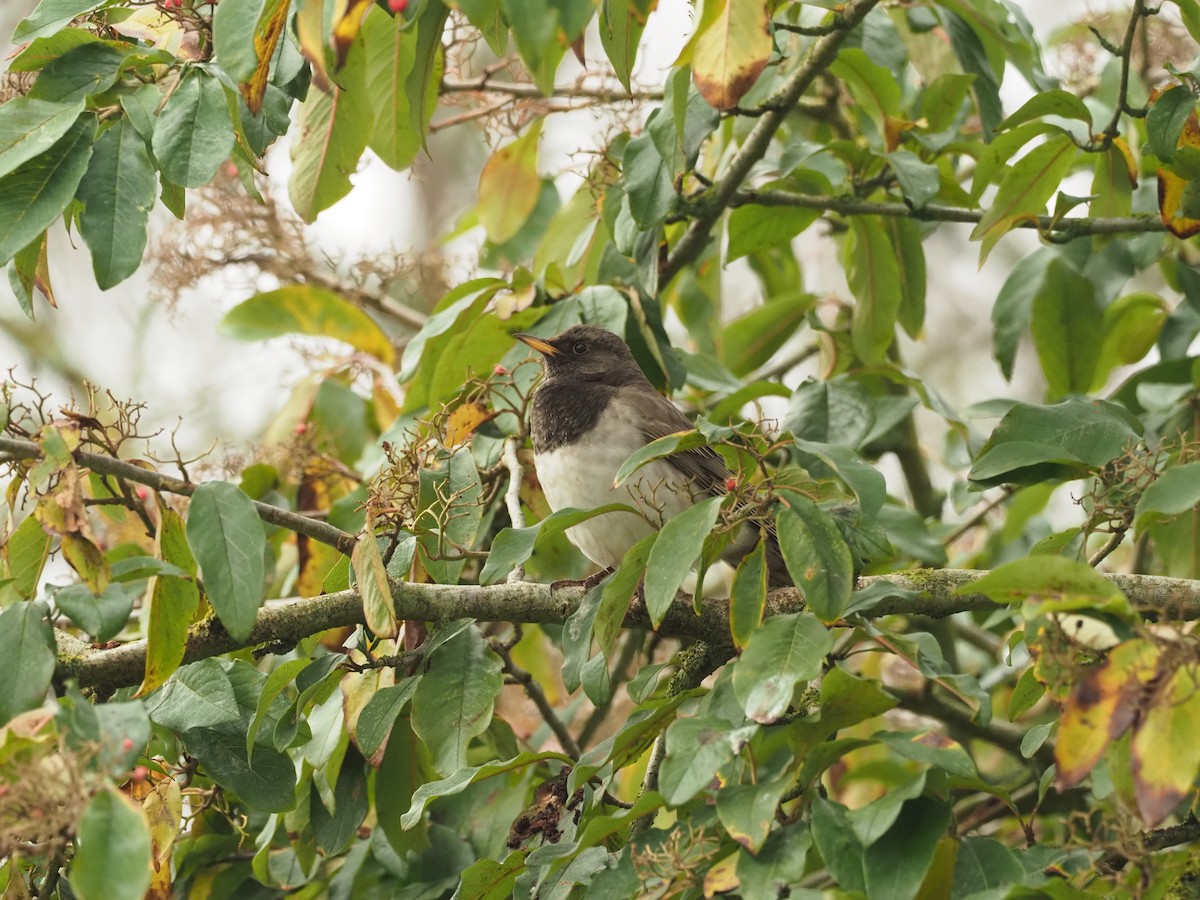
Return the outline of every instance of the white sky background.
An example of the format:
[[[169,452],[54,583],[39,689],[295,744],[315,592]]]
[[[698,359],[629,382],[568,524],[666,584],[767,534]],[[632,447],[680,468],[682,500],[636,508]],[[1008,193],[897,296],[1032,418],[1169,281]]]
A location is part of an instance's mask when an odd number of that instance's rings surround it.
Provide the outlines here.
[[[58,351],[76,373],[120,396],[147,401],[146,421],[169,428],[182,418],[181,445],[201,451],[214,439],[231,448],[252,443],[308,365],[289,340],[247,344],[222,338],[215,330],[222,313],[254,292],[251,285],[228,285],[191,298],[171,312],[149,302],[149,266],[106,294],[96,289],[86,248],[59,228],[51,241],[52,276],[60,308],[51,310],[38,300],[36,327],[23,318],[4,278],[0,278],[0,320],[30,331],[27,339],[15,341],[8,328],[0,330],[0,370],[15,364],[22,381],[34,374],[64,398],[67,387],[45,360]],[[965,241],[968,229],[945,227],[926,243],[929,262],[927,341],[903,348],[909,367],[927,377],[957,406],[996,396],[1039,398],[1043,388],[1027,347],[1020,354],[1026,364],[1014,385],[1005,384],[990,354],[990,305],[1010,264],[1037,244],[1033,234],[1007,235],[982,273],[977,269],[978,247]],[[444,168],[436,167],[439,143],[458,141],[457,152],[484,154],[477,132],[468,124],[434,137],[434,165],[422,159],[411,172],[397,174],[367,155],[348,197],[321,215],[310,233],[315,248],[337,260],[375,251],[420,250],[431,237],[422,204],[432,194],[440,204],[465,212],[474,196],[475,182],[446,185]],[[657,84],[686,39],[693,18],[687,0],[661,0],[647,30],[637,76],[647,85]],[[596,115],[587,112],[550,117],[541,148],[543,170],[549,174],[565,171],[573,151],[596,146]],[[798,240],[808,290],[848,296],[833,247],[816,226]],[[1021,0],[1040,38],[1089,9],[1105,8],[1105,0]],[[0,9],[0,35],[7,37],[33,0],[7,1]],[[280,198],[286,197],[287,150],[276,146],[267,161]],[[1005,109],[1012,112],[1029,93],[1018,75],[1006,79]],[[151,221],[151,237],[171,219],[160,207]],[[559,82],[574,78],[575,64],[568,53]],[[603,55],[593,32],[588,54]]]

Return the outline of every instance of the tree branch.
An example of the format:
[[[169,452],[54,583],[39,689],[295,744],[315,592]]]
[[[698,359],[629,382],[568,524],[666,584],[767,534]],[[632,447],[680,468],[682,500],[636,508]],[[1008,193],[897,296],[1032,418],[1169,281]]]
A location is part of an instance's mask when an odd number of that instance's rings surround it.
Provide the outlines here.
[[[842,42],[880,0],[852,0],[841,10],[838,30],[816,39],[796,70],[773,95],[762,104],[768,111],[760,117],[721,177],[706,194],[704,211],[697,215],[670,253],[660,275],[660,284],[663,288],[681,271],[700,256],[708,240],[710,232],[755,164],[764,156],[777,130],[808,88],[833,60]]]
[[[442,79],[439,92],[446,94],[461,93],[496,93],[515,98],[545,100],[554,98],[585,99],[611,103],[615,102],[660,101],[665,97],[662,91],[635,91],[631,93],[619,87],[589,87],[580,85],[572,87],[557,87],[547,96],[534,84],[494,81],[486,76],[468,81],[459,81],[451,79]]]
[[[846,215],[871,215],[906,218],[922,221],[938,221],[976,224],[982,219],[985,211],[933,204],[916,209],[902,202],[871,201],[852,196],[836,197],[779,190],[765,191],[739,191],[730,199],[729,206],[753,205],[810,208]],[[1017,221],[1013,227],[1035,228],[1042,232],[1055,232],[1071,236],[1164,232],[1168,229],[1160,219],[1149,214],[1142,216],[1096,218],[1039,216]]]
[[[71,455],[78,464],[91,471],[145,485],[159,492],[190,496],[196,491],[197,484],[168,476],[107,455],[77,450]],[[306,536],[335,548],[347,556],[351,554],[357,540],[356,536],[343,531],[327,523],[279,507],[253,500],[258,516],[267,522]],[[0,436],[0,463],[21,460],[37,460],[43,457],[43,450],[36,442]]]
[[[561,624],[574,612],[586,592],[580,587],[552,589],[550,585],[528,583],[498,584],[491,587],[392,582],[391,589],[398,619],[442,622],[462,618],[490,621]],[[207,620],[191,628],[184,656],[185,663],[273,641],[294,643],[309,635],[332,628],[360,624],[365,621],[360,597],[356,589],[309,598],[294,598],[270,602],[258,612],[256,625],[245,642],[232,639],[216,619]],[[923,570],[861,578],[858,583],[860,590],[882,582],[919,595],[914,599],[900,596],[887,597],[859,615],[872,619],[898,614],[939,618],[960,612],[996,610],[997,604],[981,594],[955,593],[983,576],[983,570]],[[83,687],[114,688],[142,683],[146,658],[146,641],[137,640],[112,649],[95,649],[67,633],[56,630],[58,645],[57,679],[77,679]],[[1139,608],[1163,618],[1200,619],[1200,581],[1144,575],[1105,575],[1132,599]],[[690,596],[680,593],[668,611],[658,633],[667,636],[700,639],[717,649],[729,646],[727,601],[706,600],[697,616]],[[796,612],[805,606],[794,587],[772,591],[767,600],[766,615]],[[653,630],[645,609],[635,604],[625,618],[624,627]]]

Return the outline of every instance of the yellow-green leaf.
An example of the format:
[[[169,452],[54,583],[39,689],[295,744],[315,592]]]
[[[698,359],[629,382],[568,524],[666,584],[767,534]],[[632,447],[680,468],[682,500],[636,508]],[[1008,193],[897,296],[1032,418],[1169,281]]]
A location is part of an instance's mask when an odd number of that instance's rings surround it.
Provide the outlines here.
[[[1193,663],[1184,662],[1155,695],[1133,738],[1132,745],[1132,769],[1139,813],[1148,828],[1156,827],[1191,791],[1200,769],[1200,681]]]
[[[486,232],[488,239],[495,244],[502,244],[517,234],[534,209],[539,194],[541,181],[537,171],[538,145],[542,119],[534,121],[525,134],[494,153],[484,165],[479,181],[477,215]]]
[[[309,285],[297,284],[256,295],[234,307],[222,320],[220,327],[223,334],[241,340],[264,340],[288,334],[300,334],[331,338],[344,342],[390,365],[394,362],[395,351],[387,335],[371,317],[333,292]]]

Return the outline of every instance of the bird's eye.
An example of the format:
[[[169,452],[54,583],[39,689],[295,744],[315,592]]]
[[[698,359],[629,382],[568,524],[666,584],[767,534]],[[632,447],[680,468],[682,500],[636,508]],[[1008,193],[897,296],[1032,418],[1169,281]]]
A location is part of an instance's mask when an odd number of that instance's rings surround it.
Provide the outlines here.
[[[586,352],[587,348],[587,344],[581,341],[575,343],[572,349],[575,354],[582,354]]]

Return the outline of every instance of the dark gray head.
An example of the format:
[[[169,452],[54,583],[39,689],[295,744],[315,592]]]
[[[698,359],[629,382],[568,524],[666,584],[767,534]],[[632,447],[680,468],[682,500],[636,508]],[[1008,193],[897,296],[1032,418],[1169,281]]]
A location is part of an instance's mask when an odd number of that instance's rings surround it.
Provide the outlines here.
[[[614,386],[647,381],[622,338],[610,331],[596,325],[583,324],[574,326],[548,340],[525,334],[513,335],[543,355],[547,381],[568,381],[593,383]]]

